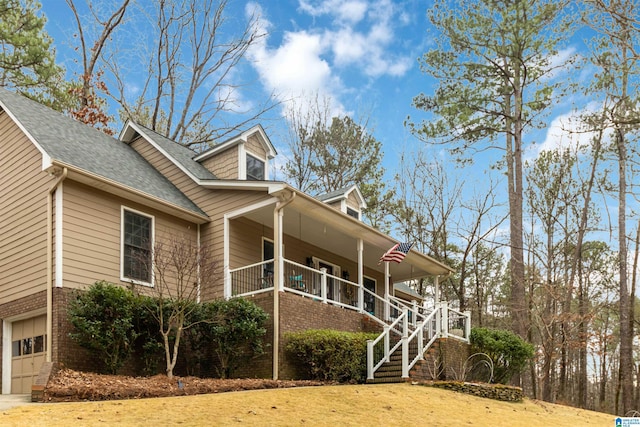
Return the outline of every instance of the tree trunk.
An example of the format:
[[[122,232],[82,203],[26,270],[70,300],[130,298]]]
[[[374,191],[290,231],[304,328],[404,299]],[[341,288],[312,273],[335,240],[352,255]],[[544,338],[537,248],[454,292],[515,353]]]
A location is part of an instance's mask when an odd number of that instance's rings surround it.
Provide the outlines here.
[[[586,306],[586,297],[585,293],[584,280],[582,276],[582,261],[578,265],[578,317],[579,315],[578,326],[579,355],[578,362],[578,406],[582,408],[586,408],[587,402],[587,353]]]
[[[618,218],[619,262],[619,300],[620,322],[620,360],[619,373],[621,392],[621,404],[617,411],[618,415],[624,415],[633,409],[633,362],[632,329],[629,317],[630,311],[630,298],[627,281],[626,210],[626,151],[625,140],[622,129],[618,128],[616,132],[616,142],[618,153],[618,168],[619,180],[618,197],[619,201]]]

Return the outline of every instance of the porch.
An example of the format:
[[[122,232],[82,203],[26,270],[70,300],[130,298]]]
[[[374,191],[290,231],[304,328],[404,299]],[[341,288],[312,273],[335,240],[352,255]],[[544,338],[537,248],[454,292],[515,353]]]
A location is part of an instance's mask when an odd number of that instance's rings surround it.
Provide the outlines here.
[[[379,263],[380,256],[397,243],[394,239],[354,218],[305,194],[290,190],[225,215],[224,230],[224,294],[225,298],[240,297],[259,297],[265,293],[273,293],[274,320],[273,367],[275,379],[278,375],[278,352],[280,335],[278,295],[284,293],[339,310],[348,310],[373,321],[383,332],[373,345],[372,371],[376,371],[381,360],[388,360],[391,353],[400,349],[407,354],[406,373],[412,362],[435,338],[452,336],[457,339],[468,340],[470,326],[468,313],[459,313],[437,300],[438,279],[453,272],[450,268],[425,254],[412,249],[401,263]],[[435,277],[436,301],[401,299],[394,295],[393,283],[411,283],[428,276]],[[415,346],[415,357],[408,354]]]
[[[414,365],[423,359],[424,355],[438,338],[450,338],[468,343],[471,329],[470,312],[461,312],[451,308],[447,302],[439,302],[429,308],[426,303],[409,301],[390,295],[384,298],[367,288],[344,278],[329,274],[323,267],[319,270],[284,258],[283,263],[286,278],[281,282],[280,291],[300,296],[315,302],[361,313],[380,325],[382,332],[376,339],[368,342],[367,355],[367,382],[401,381],[409,378],[409,373]],[[233,297],[249,297],[274,291],[275,287],[273,269],[274,260],[273,259],[230,270]]]

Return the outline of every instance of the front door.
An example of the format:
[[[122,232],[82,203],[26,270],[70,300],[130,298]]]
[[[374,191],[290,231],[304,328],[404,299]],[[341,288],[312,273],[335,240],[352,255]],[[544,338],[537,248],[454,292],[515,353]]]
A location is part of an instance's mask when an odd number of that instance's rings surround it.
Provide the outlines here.
[[[376,291],[376,281],[370,278],[364,277],[364,282],[363,284],[365,289],[370,292],[364,292],[364,310],[372,315],[375,315],[375,299],[374,295]]]
[[[327,277],[327,299],[334,300],[334,295],[335,297],[336,292],[334,292],[334,282],[333,278]],[[326,262],[319,261],[318,265],[318,269],[326,269],[326,272],[329,276],[334,274],[333,265],[325,263]]]
[[[31,393],[31,387],[38,375],[41,367],[45,360],[46,330],[46,314],[38,317],[12,322],[12,352],[11,375],[11,393],[16,394],[24,394]]]

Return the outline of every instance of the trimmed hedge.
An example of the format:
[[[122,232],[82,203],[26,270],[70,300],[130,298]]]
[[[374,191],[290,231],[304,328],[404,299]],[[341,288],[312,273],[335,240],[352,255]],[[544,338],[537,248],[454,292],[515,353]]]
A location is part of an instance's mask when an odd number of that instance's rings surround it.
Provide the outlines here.
[[[133,351],[134,343],[139,335],[134,326],[138,305],[138,301],[135,295],[130,290],[105,281],[100,281],[95,283],[85,292],[76,291],[75,298],[70,301],[67,312],[68,318],[74,329],[69,335],[81,346],[90,350],[102,363],[102,371],[114,374],[121,368]]]
[[[286,344],[285,350],[301,359],[308,369],[311,378],[319,380],[355,383],[362,383],[366,378],[366,341],[377,338],[377,334],[369,333],[356,333],[331,330],[307,330],[305,331],[285,334]]]
[[[133,353],[142,361],[142,374],[155,375],[164,357],[158,322],[156,318],[159,299],[148,296],[135,295],[130,289],[100,280],[84,291],[77,291],[69,306],[68,317],[73,329],[70,333],[71,338],[90,351],[104,365],[100,371],[115,374]],[[251,301],[239,298],[228,300],[218,300],[202,303],[191,302],[184,325],[183,338],[180,343],[180,362],[189,375],[207,375],[215,367],[219,376],[227,379],[242,364],[263,353],[263,340],[266,333],[265,323],[268,317],[264,310]],[[163,301],[168,307],[171,302]]]
[[[470,336],[470,340],[472,347],[472,352],[486,354],[493,362],[493,383],[507,384],[512,376],[522,371],[526,365],[527,361],[533,357],[534,353],[534,349],[533,345],[527,342],[511,331],[483,328],[472,328]]]

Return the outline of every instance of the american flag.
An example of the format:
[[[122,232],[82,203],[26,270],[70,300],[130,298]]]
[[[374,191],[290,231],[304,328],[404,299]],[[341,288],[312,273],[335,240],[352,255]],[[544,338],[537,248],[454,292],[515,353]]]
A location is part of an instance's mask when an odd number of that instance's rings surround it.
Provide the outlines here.
[[[413,241],[409,243],[400,243],[396,244],[385,253],[380,259],[378,263],[379,264],[383,262],[387,262],[391,261],[393,262],[400,263],[405,257],[413,245]]]

